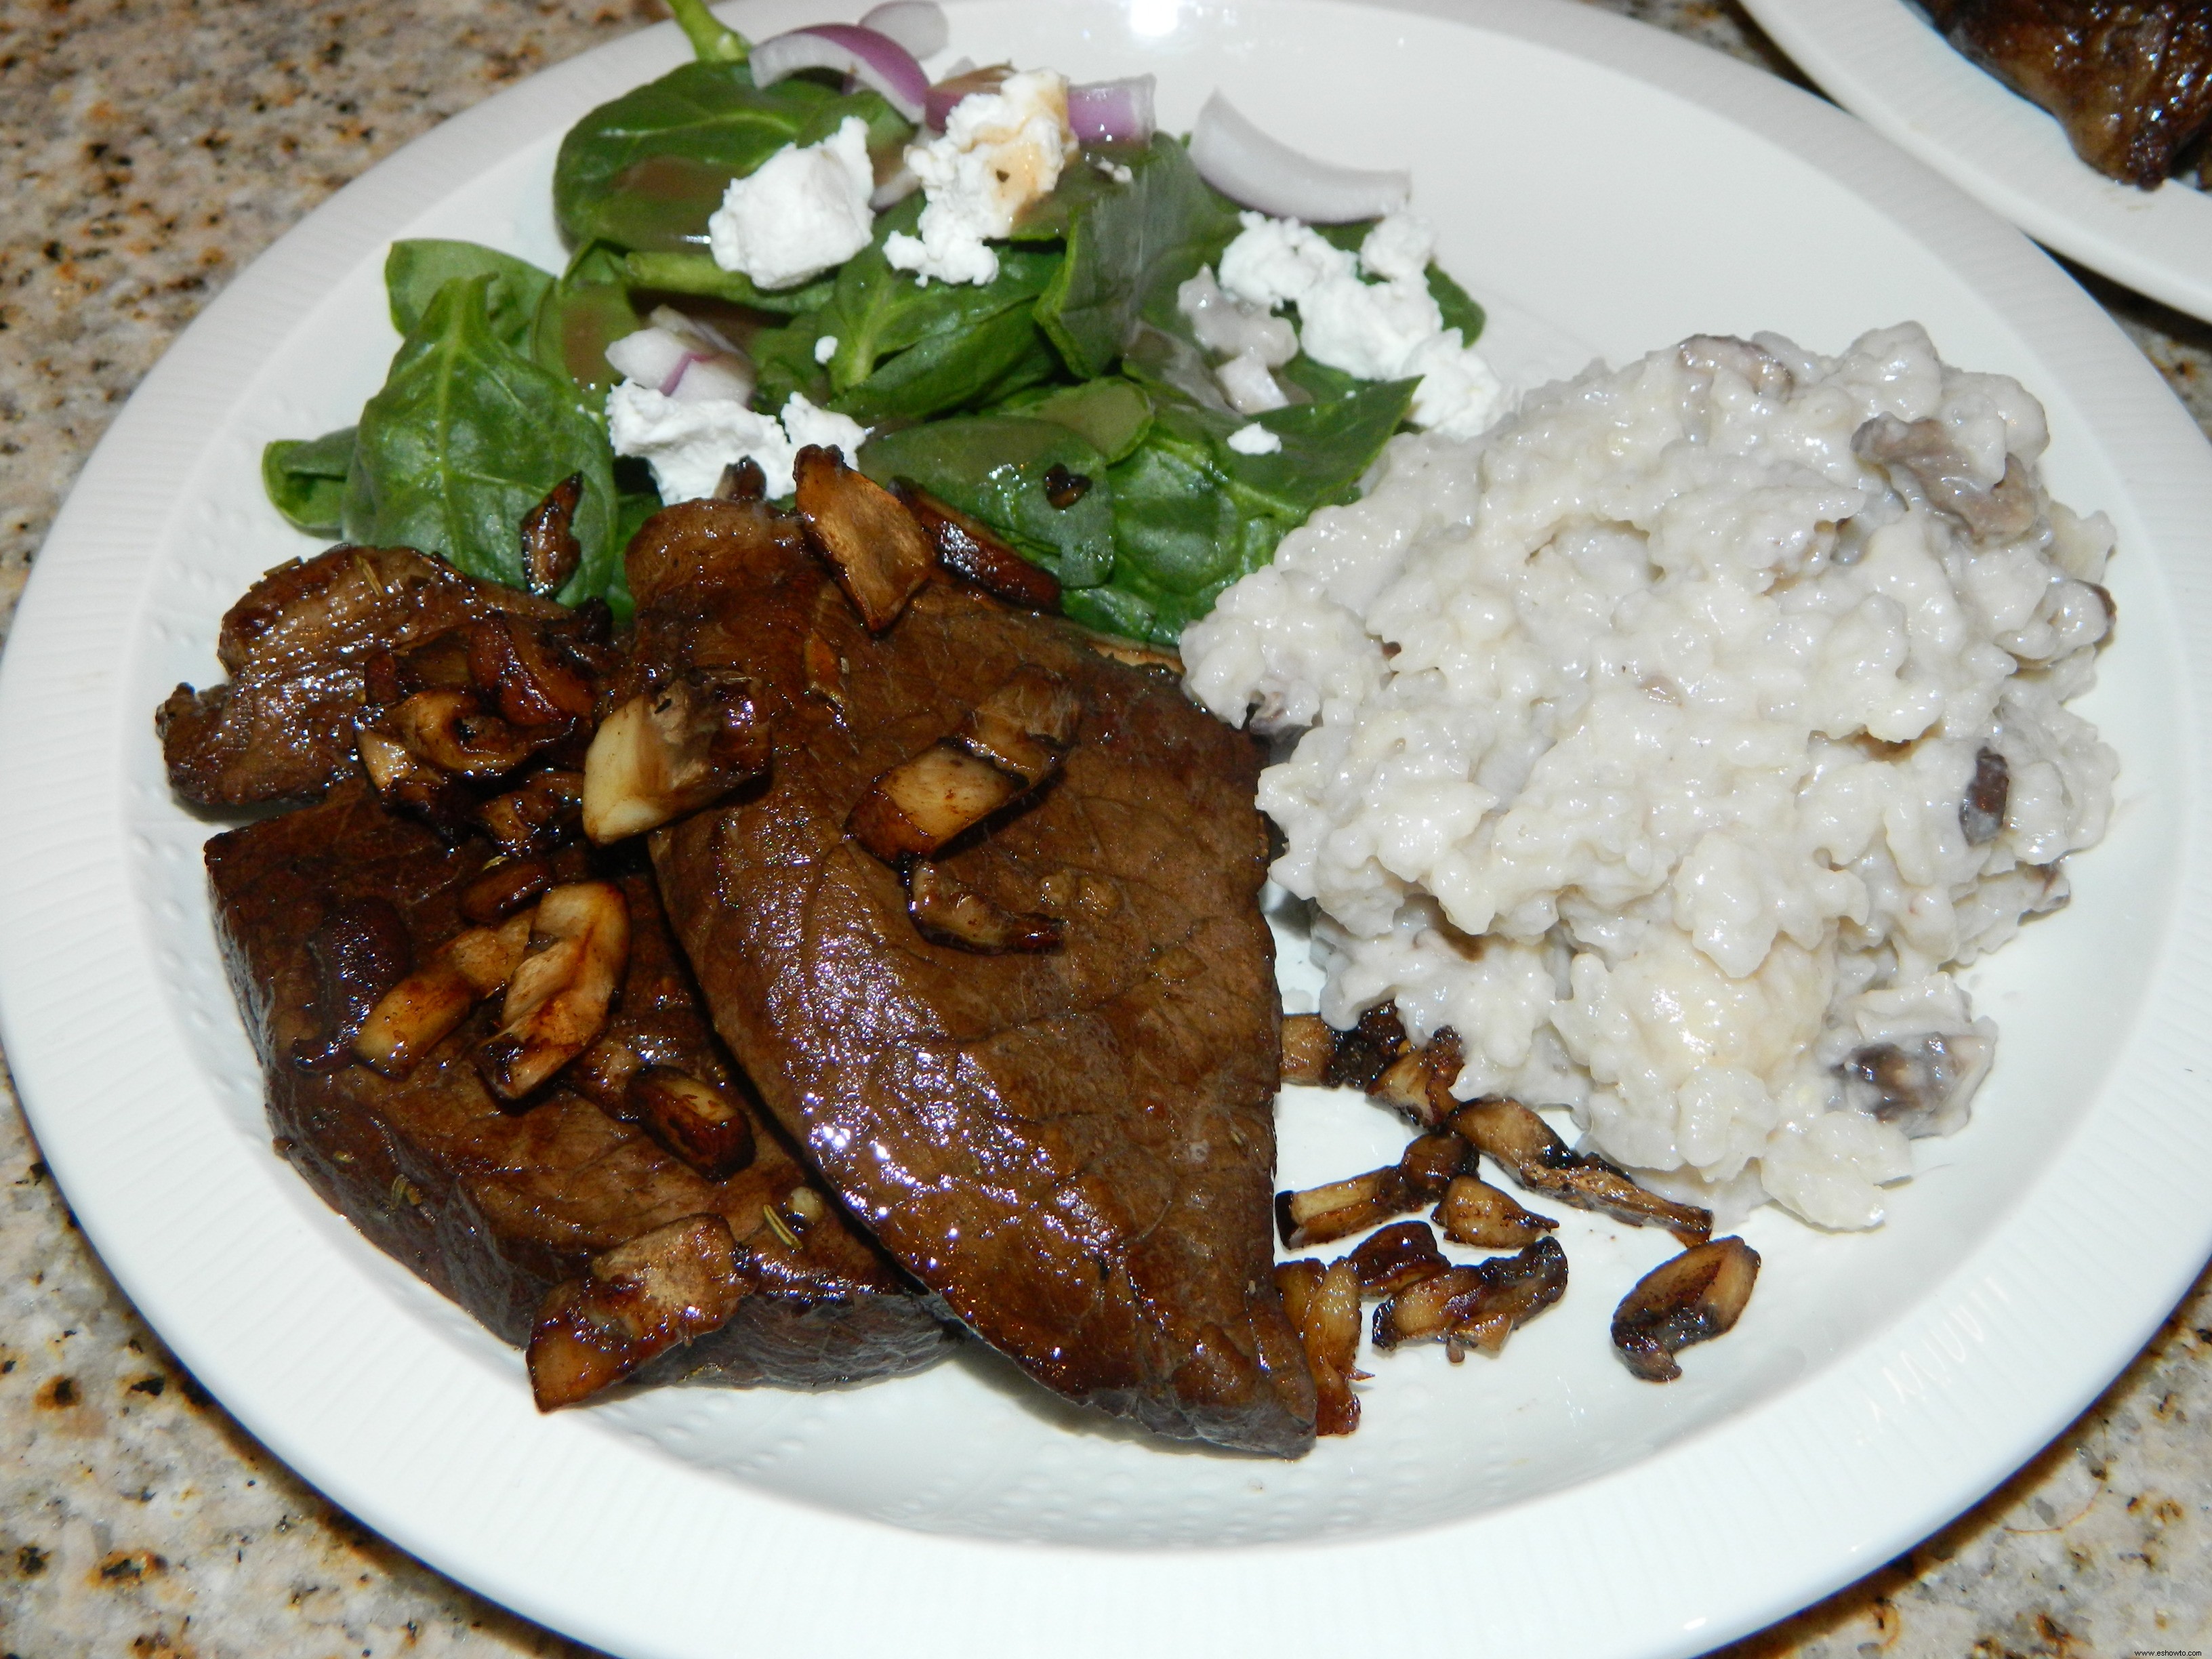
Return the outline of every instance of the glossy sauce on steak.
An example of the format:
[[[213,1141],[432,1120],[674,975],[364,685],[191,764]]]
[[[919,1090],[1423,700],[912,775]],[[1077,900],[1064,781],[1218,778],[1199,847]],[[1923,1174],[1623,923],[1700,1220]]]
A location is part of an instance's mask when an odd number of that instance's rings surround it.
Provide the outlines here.
[[[722,1035],[833,1188],[889,1250],[975,1330],[1048,1388],[1169,1435],[1279,1455],[1301,1455],[1314,1439],[1315,1384],[1273,1282],[1270,1225],[1280,1023],[1270,939],[1256,904],[1267,848],[1253,797],[1261,757],[1249,741],[1188,703],[1173,676],[1108,660],[1073,627],[933,580],[880,638],[871,635],[788,518],[757,504],[702,501],[665,511],[631,544],[629,579],[640,608],[633,672],[646,678],[727,667],[749,675],[774,744],[768,780],[757,792],[655,833],[653,853],[667,904]],[[934,867],[1006,914],[1051,915],[1061,926],[1056,949],[983,956],[933,941],[916,929],[900,872],[848,838],[847,821],[878,778],[934,744],[1024,669],[1072,689],[1080,715],[1059,775],[934,857]]]
[[[721,1181],[708,1181],[580,1091],[604,1085],[609,1051],[680,1071],[740,1098],[741,1084],[709,1031],[647,872],[616,878],[629,913],[629,955],[594,1068],[580,1063],[529,1099],[503,1106],[484,1085],[471,1054],[497,1024],[496,999],[480,1007],[401,1079],[386,1078],[357,1062],[321,1060],[336,1011],[325,1007],[312,944],[321,920],[347,906],[396,910],[406,951],[419,964],[465,927],[460,897],[492,854],[480,837],[450,843],[419,823],[386,810],[358,782],[337,786],[325,803],[215,836],[205,849],[225,957],[266,1073],[269,1113],[280,1149],[322,1196],[374,1243],[510,1342],[523,1343],[547,1294],[608,1250],[687,1216],[720,1215],[759,1283],[723,1327],[657,1360],[640,1378],[818,1387],[914,1370],[946,1352],[949,1334],[927,1301],[825,1196],[757,1114],[750,1161]],[[580,867],[580,848],[561,856]]]

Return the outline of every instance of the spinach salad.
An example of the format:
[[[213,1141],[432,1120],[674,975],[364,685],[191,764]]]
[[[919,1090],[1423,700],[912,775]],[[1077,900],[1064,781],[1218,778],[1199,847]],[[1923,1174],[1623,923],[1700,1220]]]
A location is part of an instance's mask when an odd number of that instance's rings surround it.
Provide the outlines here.
[[[868,244],[825,273],[773,291],[716,262],[707,227],[729,188],[789,148],[823,143],[856,119],[871,156],[891,159],[932,135],[873,88],[817,70],[757,83],[750,46],[693,0],[675,0],[696,59],[589,112],[563,138],[552,183],[556,222],[574,256],[557,275],[473,242],[414,240],[394,244],[384,268],[392,321],[403,337],[385,383],[344,430],[268,446],[262,470],[270,500],[300,530],[365,545],[405,545],[439,554],[472,576],[522,584],[519,523],[557,483],[578,475],[583,491],[572,527],[584,555],[561,599],[604,599],[626,617],[621,550],[662,501],[651,466],[616,453],[609,434],[609,396],[623,380],[606,352],[672,307],[737,346],[751,368],[751,409],[772,414],[797,398],[867,428],[853,463],[883,483],[905,479],[981,521],[1063,584],[1063,611],[1094,629],[1170,646],[1229,583],[1269,561],[1279,539],[1322,506],[1350,501],[1389,438],[1407,426],[1420,377],[1360,378],[1298,350],[1273,368],[1284,405],[1249,415],[1227,401],[1179,290],[1221,259],[1242,228],[1239,204],[1206,182],[1184,141],[1087,142],[994,248],[997,273],[984,282],[923,281],[892,263],[891,239],[912,239],[926,201],[916,192],[877,213]],[[1474,342],[1484,316],[1422,248],[1414,279],[1462,342]],[[1372,220],[1313,228],[1349,260]]]

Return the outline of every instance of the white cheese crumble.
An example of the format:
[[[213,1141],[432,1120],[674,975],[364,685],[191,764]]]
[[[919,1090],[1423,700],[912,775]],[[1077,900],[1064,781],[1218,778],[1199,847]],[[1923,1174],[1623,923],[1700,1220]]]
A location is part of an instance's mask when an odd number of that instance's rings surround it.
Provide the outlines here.
[[[703,498],[714,494],[727,465],[749,458],[763,468],[768,496],[780,500],[793,491],[793,465],[799,450],[810,445],[838,447],[850,461],[871,430],[842,415],[819,409],[797,392],[790,395],[779,420],[733,400],[681,401],[626,380],[609,392],[606,414],[615,453],[648,460],[665,504]]]
[[[834,134],[812,146],[786,145],[746,177],[732,180],[708,227],[711,253],[720,268],[744,275],[763,289],[791,288],[834,268],[868,245],[872,234],[873,168],[866,151],[866,126],[858,117],[847,117]]]
[[[1485,359],[1463,340],[1460,329],[1443,327],[1441,309],[1427,286],[1425,272],[1433,248],[1433,234],[1425,222],[1408,214],[1388,215],[1370,231],[1357,255],[1334,246],[1305,224],[1248,211],[1240,216],[1243,229],[1220,258],[1218,286],[1228,296],[1260,313],[1294,303],[1300,318],[1299,343],[1311,359],[1368,380],[1420,377],[1410,416],[1414,425],[1455,437],[1474,437],[1494,418],[1503,401],[1503,388]],[[1230,389],[1231,376],[1223,374],[1224,389],[1241,412],[1249,412]],[[1254,385],[1248,366],[1235,370],[1240,385]],[[1178,293],[1187,315],[1194,302]]]
[[[1181,638],[1190,695],[1227,720],[1297,739],[1258,793],[1286,840],[1273,877],[1319,905],[1315,953],[1328,975],[1320,1011],[1338,1027],[1390,1000],[1418,1041],[1450,1026],[1464,1045],[1455,1096],[1502,1095],[1571,1109],[1590,1145],[1663,1192],[1731,1214],[1770,1197],[1825,1227],[1867,1227],[1881,1218],[1885,1185],[1911,1172],[1906,1137],[1957,1129],[1995,1053],[1993,1022],[1974,1016],[1955,974],[2068,895],[2063,857],[2103,835],[2117,759],[2066,702],[2089,687],[2112,614],[2100,582],[2113,532],[2048,496],[2035,465],[2046,441],[2043,410],[2014,380],[1945,366],[1923,329],[1911,325],[1869,334],[1832,359],[1769,335],[1753,342],[1706,337],[1537,392],[1474,444],[1429,434],[1394,439],[1361,501],[1319,512]]]
[[[921,182],[927,198],[915,234],[894,234],[885,240],[885,254],[893,268],[915,272],[920,283],[988,283],[998,275],[999,261],[986,239],[1010,235],[1021,209],[1050,192],[1078,148],[1067,119],[1066,79],[1048,70],[1011,75],[994,89],[971,93],[951,109],[942,137],[906,150],[906,165]]]
[[[827,365],[836,355],[839,345],[839,337],[834,335],[824,335],[817,338],[813,349],[814,361],[819,365]]]
[[[1280,436],[1256,422],[1239,428],[1230,434],[1225,441],[1231,449],[1243,454],[1255,456],[1279,453],[1282,447]]]

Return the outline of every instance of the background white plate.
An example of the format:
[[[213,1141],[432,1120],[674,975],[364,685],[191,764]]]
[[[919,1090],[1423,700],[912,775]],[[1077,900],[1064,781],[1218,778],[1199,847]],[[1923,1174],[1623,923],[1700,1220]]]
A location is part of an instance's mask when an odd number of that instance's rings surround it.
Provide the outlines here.
[[[2106,178],[2078,158],[2057,120],[1954,50],[1919,13],[1901,0],[1743,0],[1747,8],[1775,41],[1826,91],[1893,141],[2048,246],[2103,274],[2198,318],[2212,319],[2212,197],[2177,181],[2148,192]]]
[[[1633,1382],[1606,1350],[1613,1300],[1670,1246],[1570,1214],[1570,1294],[1494,1364],[1449,1368],[1433,1349],[1382,1361],[1362,1431],[1291,1466],[1165,1448],[1056,1407],[980,1355],[912,1380],[830,1396],[671,1391],[546,1419],[531,1411],[518,1358],[366,1245],[269,1153],[256,1074],[212,946],[198,850],[209,830],[168,796],[148,723],[173,681],[210,678],[216,617],[259,569],[301,549],[258,497],[259,446],[349,421],[392,349],[376,273],[395,235],[466,234],[552,261],[545,183],[558,134],[583,110],[681,59],[673,28],[651,29],[546,73],[447,125],[340,193],[234,283],[173,348],[97,451],[43,551],[0,678],[0,1027],[44,1148],[100,1254],[179,1356],[270,1446],[360,1516],[438,1566],[530,1615],[623,1654],[693,1656],[840,1639],[915,1654],[1360,1651],[1443,1638],[1470,1655],[1695,1653],[1866,1571],[1984,1492],[2068,1420],[2136,1350],[2205,1256],[2212,1144],[2203,1130],[2202,752],[2212,455],[2149,368],[2078,289],[2015,234],[1832,109],[1710,52],[1583,9],[1525,0],[1382,10],[1335,1],[979,0],[955,8],[953,52],[1054,64],[1088,77],[1156,70],[1164,121],[1182,125],[1217,83],[1261,122],[1359,166],[1411,162],[1445,260],[1498,314],[1493,346],[1512,373],[1567,367],[1584,346],[1621,358],[1698,330],[1778,329],[1832,351],[1867,327],[1918,317],[1955,362],[2017,374],[2048,401],[2057,491],[2117,520],[2121,638],[2088,710],[2123,750],[2122,805],[2107,845],[2077,862],[2077,902],[1975,975],[2006,1036],[1972,1129],[1932,1146],[1881,1233],[1831,1239],[1765,1213],[1748,1230],[1768,1262],[1752,1313],[1669,1389]],[[1405,1133],[1359,1103],[1310,1094],[1285,1103],[1283,1178],[1300,1183],[1369,1166]],[[819,13],[776,0],[740,15],[757,38]]]

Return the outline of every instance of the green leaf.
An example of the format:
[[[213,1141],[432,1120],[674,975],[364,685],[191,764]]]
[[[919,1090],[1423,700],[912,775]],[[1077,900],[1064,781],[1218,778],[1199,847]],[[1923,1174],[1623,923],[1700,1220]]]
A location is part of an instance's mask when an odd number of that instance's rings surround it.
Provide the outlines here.
[[[1063,265],[1037,304],[1038,319],[1076,375],[1088,380],[1105,374],[1127,347],[1141,319],[1170,329],[1180,325],[1174,298],[1177,286],[1216,258],[1240,229],[1236,207],[1200,179],[1181,142],[1159,134],[1146,149],[1130,154],[1131,183],[1103,191],[1073,216]]]
[[[695,252],[641,252],[629,253],[623,260],[625,279],[634,288],[713,298],[763,311],[793,314],[813,310],[826,302],[835,289],[835,276],[826,275],[796,287],[780,290],[761,289],[742,273],[724,270],[709,254]]]
[[[262,477],[265,493],[280,513],[296,528],[313,535],[334,537],[340,533],[345,483],[356,443],[356,428],[349,427],[310,441],[276,441],[264,447]]]
[[[483,246],[463,240],[424,239],[395,241],[387,255],[384,273],[392,325],[404,336],[412,332],[440,289],[450,280],[488,276],[495,279],[488,301],[491,328],[502,341],[520,347],[526,338],[543,299],[554,285],[555,278],[529,263]]]
[[[720,23],[711,13],[705,0],[668,0],[669,9],[691,45],[699,62],[746,63],[750,47],[744,38]]]
[[[858,465],[881,483],[905,477],[1005,534],[1025,556],[1047,567],[1068,587],[1091,586],[1103,580],[1114,563],[1114,513],[1105,457],[1073,432],[1053,422],[996,416],[946,419],[874,436],[861,447]],[[1091,487],[1067,508],[1055,508],[1045,495],[1045,477],[1055,465],[1091,479]]]
[[[1109,463],[1121,460],[1137,447],[1150,428],[1154,413],[1151,399],[1135,385],[1120,377],[1107,377],[1022,398],[1002,411],[1052,422],[1069,428],[1102,453]]]
[[[1060,360],[1025,305],[988,318],[962,331],[939,331],[889,359],[866,379],[830,398],[829,407],[869,425],[890,420],[921,421],[945,411],[978,407],[1049,378],[1060,369]]]
[[[785,145],[814,143],[833,133],[848,115],[867,122],[872,152],[900,143],[913,130],[873,91],[842,95],[805,77],[794,76],[757,88],[744,64],[727,61],[690,63],[589,112],[564,137],[556,164],[554,193],[556,222],[573,245],[604,240],[626,249],[665,252],[694,251],[731,179],[750,173]]]
[[[1440,307],[1443,327],[1461,329],[1462,345],[1474,345],[1486,325],[1486,315],[1481,306],[1438,264],[1431,261],[1426,270],[1427,287]]]
[[[600,243],[583,248],[541,301],[532,330],[530,353],[542,366],[569,378],[580,389],[601,397],[622,378],[605,360],[606,347],[643,325],[625,285],[623,256]]]
[[[989,284],[921,283],[889,264],[883,246],[890,234],[912,230],[924,204],[917,197],[878,216],[873,242],[840,268],[828,302],[784,327],[756,336],[751,350],[760,376],[755,406],[778,409],[792,391],[866,422],[918,420],[991,402],[1059,373],[1059,359],[1030,319],[1033,301],[1050,281],[1060,258],[1057,251],[1003,246],[998,275]],[[816,359],[817,343],[827,336],[837,343],[825,366]]]
[[[1361,479],[1407,415],[1418,380],[1355,383],[1347,396],[1298,404],[1252,417],[1223,414],[1183,404],[1162,404],[1148,443],[1174,446],[1203,465],[1248,507],[1301,524],[1316,507],[1354,500]],[[1281,446],[1276,453],[1250,456],[1229,447],[1228,435],[1253,421],[1277,435]]]
[[[407,545],[442,555],[471,574],[518,586],[525,578],[518,539],[520,520],[570,473],[582,473],[586,489],[573,527],[586,552],[582,565],[561,598],[570,604],[607,591],[614,574],[612,454],[584,395],[571,383],[501,339],[493,326],[490,301],[500,278],[487,273],[450,280],[440,289],[395,356],[386,382],[362,410],[344,497],[343,529],[348,539],[368,544]]]

